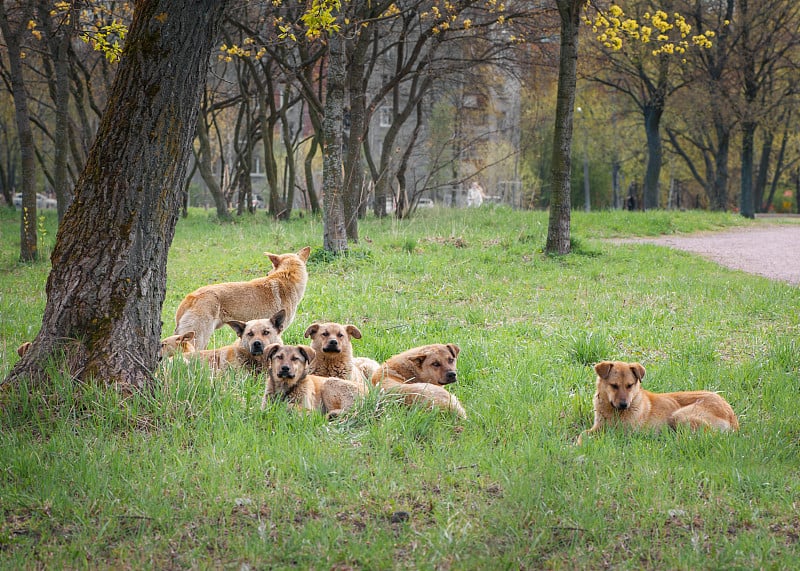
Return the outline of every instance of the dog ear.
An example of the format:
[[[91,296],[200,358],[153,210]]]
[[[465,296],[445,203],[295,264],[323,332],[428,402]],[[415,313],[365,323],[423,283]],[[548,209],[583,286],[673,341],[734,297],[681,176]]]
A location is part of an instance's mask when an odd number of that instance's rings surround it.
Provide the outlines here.
[[[630,363],[630,368],[637,380],[637,381],[641,382],[645,374],[645,368],[639,362]]]
[[[304,345],[298,345],[297,347],[299,351],[303,356],[308,364],[314,359],[316,355],[316,351],[312,347]]]
[[[195,339],[196,335],[195,331],[188,331],[181,336],[181,341],[192,341]]]
[[[345,326],[345,329],[351,338],[360,339],[362,338],[362,335],[360,331],[356,326],[349,324]]]
[[[424,354],[419,354],[415,355],[409,359],[418,369],[422,368],[424,362],[428,355],[423,353]]]
[[[279,332],[283,331],[286,318],[286,313],[285,309],[281,309],[270,318],[270,321],[273,325]]]
[[[267,346],[264,350],[263,356],[266,360],[270,360],[275,354],[282,346],[280,343],[274,343]]]
[[[457,345],[450,343],[446,345],[448,349],[453,357],[453,358],[457,358],[458,354],[460,353],[460,349]]]
[[[236,333],[237,337],[241,338],[244,332],[246,326],[245,322],[233,320],[225,323],[230,326]]]
[[[311,249],[308,245],[299,251],[298,250],[297,255],[302,261],[306,262],[310,254]]]
[[[597,363],[594,368],[599,377],[606,379],[609,375],[613,367],[614,363],[610,361],[602,361]]]
[[[319,324],[315,323],[308,327],[304,333],[304,337],[306,338],[313,337],[318,332],[319,328]]]
[[[265,252],[265,254],[270,260],[273,265],[273,268],[276,269],[280,264],[281,259],[279,255],[274,254],[267,252]]]
[[[33,343],[29,342],[25,342],[17,348],[17,352],[19,357],[23,357],[30,349]]]

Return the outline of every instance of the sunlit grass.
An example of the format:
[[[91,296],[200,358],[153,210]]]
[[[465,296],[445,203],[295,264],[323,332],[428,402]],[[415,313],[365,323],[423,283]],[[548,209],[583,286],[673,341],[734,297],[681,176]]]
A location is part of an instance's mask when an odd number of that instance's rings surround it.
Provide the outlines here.
[[[468,410],[468,421],[405,406],[375,393],[337,422],[289,412],[278,402],[260,411],[263,381],[233,371],[212,380],[203,369],[175,363],[152,393],[125,398],[92,385],[76,386],[55,371],[51,385],[33,394],[22,385],[0,396],[0,569],[43,568],[568,569],[613,567],[619,569],[796,568],[799,501],[797,395],[800,289],[727,270],[694,256],[651,245],[615,244],[603,238],[716,229],[750,223],[734,215],[699,213],[574,213],[574,254],[562,258],[543,255],[547,213],[485,208],[457,211],[430,209],[407,221],[367,219],[360,224],[361,241],[349,256],[330,258],[320,251],[322,223],[308,216],[277,225],[262,214],[220,225],[199,209],[179,223],[169,259],[167,293],[162,317],[165,333],[172,331],[175,310],[184,294],[208,282],[256,278],[270,269],[264,251],[280,253],[313,246],[308,289],[284,341],[300,344],[306,325],[319,318],[358,325],[364,337],[354,342],[355,353],[381,360],[420,343],[451,342],[460,345],[459,382],[450,387]],[[577,449],[574,438],[592,422],[593,363],[604,358],[641,361],[647,369],[644,386],[657,391],[703,388],[722,392],[740,416],[742,431],[733,435],[674,433],[603,433]],[[14,366],[16,345],[35,336],[44,306],[48,261],[18,265],[18,219],[0,216],[0,375]],[[220,329],[213,343],[231,343],[232,331]]]

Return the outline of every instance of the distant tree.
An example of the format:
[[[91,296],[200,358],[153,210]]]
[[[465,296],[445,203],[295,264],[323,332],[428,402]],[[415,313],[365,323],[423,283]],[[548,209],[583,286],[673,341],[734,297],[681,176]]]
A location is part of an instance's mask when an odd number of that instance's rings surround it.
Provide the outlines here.
[[[26,2],[18,3],[12,15],[7,11],[6,0],[0,0],[0,29],[5,40],[9,62],[10,78],[14,100],[16,123],[20,144],[22,187],[20,261],[33,261],[38,259],[37,236],[37,221],[35,148],[30,119],[27,89],[22,66],[23,54],[23,38],[26,33],[33,14],[32,6]]]
[[[547,239],[545,249],[548,254],[569,254],[571,247],[570,239],[571,193],[571,152],[577,76],[578,44],[581,11],[585,0],[556,0],[561,23],[558,84],[553,141],[553,152],[551,166],[551,196]]]
[[[74,379],[84,381],[93,379],[125,391],[149,386],[158,360],[162,305],[165,296],[167,255],[178,217],[180,188],[197,119],[199,97],[205,82],[209,55],[227,2],[210,0],[140,0],[136,5],[134,19],[98,134],[75,190],[75,198],[58,231],[47,288],[47,300],[41,328],[30,351],[13,367],[4,384],[30,378],[34,384],[43,382],[52,361]]]

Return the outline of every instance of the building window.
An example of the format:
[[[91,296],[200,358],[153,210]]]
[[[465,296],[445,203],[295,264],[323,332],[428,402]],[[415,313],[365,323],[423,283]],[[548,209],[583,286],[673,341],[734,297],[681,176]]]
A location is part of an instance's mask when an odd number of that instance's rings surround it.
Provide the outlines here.
[[[392,110],[389,106],[384,106],[379,109],[379,125],[382,127],[390,127],[392,124]]]

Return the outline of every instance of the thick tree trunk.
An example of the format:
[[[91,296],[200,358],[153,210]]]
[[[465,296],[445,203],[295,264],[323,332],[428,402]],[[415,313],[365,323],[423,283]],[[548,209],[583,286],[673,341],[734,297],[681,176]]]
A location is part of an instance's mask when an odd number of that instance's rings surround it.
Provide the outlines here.
[[[728,207],[729,161],[730,137],[730,127],[728,123],[719,118],[715,119],[717,135],[717,147],[715,155],[715,169],[713,183],[711,191],[711,209],[715,211],[727,211]]]
[[[561,23],[561,36],[556,111],[553,150],[551,169],[551,195],[546,252],[550,254],[569,254],[571,247],[570,238],[571,194],[571,152],[578,52],[578,39],[580,11],[583,4],[582,0],[557,0]]]
[[[345,77],[345,57],[343,51],[343,39],[338,33],[332,33],[329,39],[329,61],[326,82],[326,93],[323,131],[323,246],[326,251],[334,253],[342,253],[348,250],[342,191],[343,185],[342,167],[342,135]]]
[[[139,0],[123,55],[97,137],[76,188],[75,198],[60,227],[52,257],[52,269],[47,284],[47,300],[41,329],[29,350],[10,373],[5,382],[15,382],[27,376],[35,383],[44,381],[49,360],[65,355],[61,368],[75,380],[95,380],[127,390],[148,386],[158,360],[162,305],[165,296],[167,255],[177,221],[181,185],[197,119],[198,99],[205,80],[210,50],[227,2],[207,0]]]
[[[370,35],[365,31],[358,32],[353,43],[348,44],[351,48],[351,56],[347,68],[347,87],[349,95],[350,110],[349,115],[349,135],[346,142],[346,152],[344,164],[344,203],[346,230],[348,239],[354,242],[358,242],[358,215],[364,199],[363,193],[364,185],[364,172],[362,160],[362,151],[364,136],[367,128],[366,119],[366,95],[364,78],[366,53],[370,42]]]
[[[772,151],[772,147],[774,143],[774,132],[766,130],[763,136],[761,155],[757,172],[754,183],[754,204],[758,212],[765,212],[764,207],[764,195],[766,190],[767,178]]]
[[[33,261],[38,259],[37,234],[36,189],[35,185],[36,175],[35,151],[28,107],[28,100],[22,66],[22,49],[20,43],[20,32],[24,29],[30,17],[27,13],[21,14],[17,22],[10,22],[5,8],[4,0],[0,0],[0,29],[5,40],[10,66],[10,77],[13,93],[16,122],[20,144],[22,179],[22,199],[20,237],[20,261]]]

